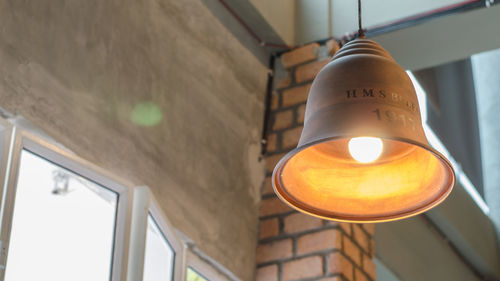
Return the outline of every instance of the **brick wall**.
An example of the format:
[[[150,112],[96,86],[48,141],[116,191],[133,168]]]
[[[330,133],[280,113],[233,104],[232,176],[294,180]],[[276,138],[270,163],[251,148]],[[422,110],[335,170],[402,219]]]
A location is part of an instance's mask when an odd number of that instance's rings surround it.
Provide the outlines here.
[[[271,174],[275,165],[283,155],[297,145],[303,125],[306,98],[312,81],[319,70],[328,62],[330,57],[338,48],[334,41],[330,41],[323,45],[315,43],[294,50],[284,54],[281,57],[283,79],[279,79],[272,97],[270,133],[268,138],[266,162],[267,168],[267,175],[262,195],[260,214],[260,224],[259,245],[257,251],[257,281],[289,281],[293,280],[350,281],[375,281],[375,266],[372,260],[374,256],[374,224],[351,224],[326,221],[294,211],[282,202],[274,195],[271,184]]]

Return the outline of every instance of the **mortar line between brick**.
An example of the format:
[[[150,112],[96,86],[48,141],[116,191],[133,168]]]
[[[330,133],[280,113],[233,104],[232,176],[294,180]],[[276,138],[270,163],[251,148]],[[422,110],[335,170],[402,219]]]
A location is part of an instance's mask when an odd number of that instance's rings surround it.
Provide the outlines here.
[[[299,238],[307,235],[321,232],[327,230],[337,230],[341,231],[339,226],[332,225],[334,226],[323,226],[318,228],[314,228],[312,229],[294,233],[287,234],[283,232],[283,235],[275,236],[266,238],[259,240],[260,245],[261,244],[265,244],[270,243],[276,241],[293,238]]]
[[[346,235],[349,240],[356,246],[358,247],[356,248],[359,248],[361,252],[368,255],[369,257],[369,252],[368,252],[364,249],[363,248],[356,240],[353,236]]]
[[[278,281],[282,281],[283,279],[283,263],[278,263]]]
[[[312,80],[308,80],[310,81],[306,81],[295,84],[292,84],[286,87],[278,89],[275,89],[275,91],[279,93],[283,96],[284,93],[295,88],[306,86],[307,86],[310,84],[312,84]],[[279,103],[280,107],[282,106],[282,103]]]
[[[330,255],[337,252],[343,254],[340,250],[341,249],[328,249],[326,250],[317,252],[309,253],[302,255],[279,259],[261,263],[256,265],[258,269],[259,268],[275,264],[281,263],[285,263],[305,258],[313,257],[315,256]]]
[[[323,266],[324,276],[329,276],[327,275],[331,272],[329,272],[329,255],[327,254],[326,253],[323,257]]]
[[[372,280],[364,270],[361,266],[357,265],[355,261],[350,258],[344,251],[340,251],[338,252],[351,263],[353,267],[353,275],[354,277],[354,272],[356,268],[360,270],[365,275],[370,279],[368,280]]]

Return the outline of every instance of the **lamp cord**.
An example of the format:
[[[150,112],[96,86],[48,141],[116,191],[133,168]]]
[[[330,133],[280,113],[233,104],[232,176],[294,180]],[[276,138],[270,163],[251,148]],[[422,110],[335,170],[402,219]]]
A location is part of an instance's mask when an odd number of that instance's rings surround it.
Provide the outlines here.
[[[358,37],[361,38],[365,38],[364,29],[363,31],[362,24],[362,9],[361,0],[358,0]]]

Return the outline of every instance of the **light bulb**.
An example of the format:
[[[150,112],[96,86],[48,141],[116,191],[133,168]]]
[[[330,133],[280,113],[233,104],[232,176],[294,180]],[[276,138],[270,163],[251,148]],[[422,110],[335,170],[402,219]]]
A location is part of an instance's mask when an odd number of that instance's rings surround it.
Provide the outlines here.
[[[348,145],[349,151],[352,157],[357,161],[363,163],[369,163],[375,161],[381,154],[383,150],[383,144],[381,138],[369,137],[357,137],[350,140]]]

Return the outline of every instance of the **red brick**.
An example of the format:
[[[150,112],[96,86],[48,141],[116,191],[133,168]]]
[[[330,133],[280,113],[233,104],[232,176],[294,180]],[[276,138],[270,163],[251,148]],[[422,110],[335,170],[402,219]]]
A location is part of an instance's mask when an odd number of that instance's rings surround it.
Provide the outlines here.
[[[272,110],[276,110],[279,106],[279,94],[277,92],[273,92],[271,98],[271,102],[270,106]]]
[[[267,136],[267,141],[266,148],[267,152],[272,152],[276,151],[277,147],[277,135],[275,134],[271,134]]]
[[[313,60],[317,58],[319,53],[319,44],[315,43],[312,43],[283,54],[281,57],[281,61],[285,68],[288,68],[298,64]]]
[[[288,234],[310,230],[320,228],[322,225],[322,220],[312,216],[299,213],[295,213],[288,216],[284,219],[284,232]]]
[[[279,154],[268,156],[265,159],[266,164],[266,168],[268,172],[272,172],[277,163],[278,163],[285,154],[283,153],[284,154]]]
[[[282,136],[282,142],[283,148],[287,149],[291,149],[296,147],[299,141],[301,135],[302,129],[302,127],[298,127],[296,128],[284,131]]]
[[[290,86],[291,82],[291,76],[290,72],[288,72],[285,78],[281,79],[279,83],[278,84],[277,88],[279,89],[284,88]]]
[[[343,231],[349,236],[353,235],[352,234],[351,228],[351,224],[349,223],[340,223],[340,226]]]
[[[292,239],[287,239],[285,240],[275,241],[273,242],[259,245],[257,249],[257,257],[256,259],[258,264],[282,259],[286,258],[290,258],[292,255]]]
[[[266,199],[262,200],[260,211],[260,215],[261,217],[266,216],[284,213],[291,211],[292,209],[289,207],[279,199],[276,197],[268,199]]]
[[[343,236],[343,245],[344,249],[343,250],[346,255],[354,261],[357,265],[361,265],[361,251],[358,247],[358,246],[353,243],[350,239],[345,236]]]
[[[329,56],[333,56],[340,48],[340,47],[336,40],[334,39],[329,39],[331,40],[327,41],[325,45],[326,45],[328,52]]]
[[[369,235],[373,237],[374,236],[375,228],[375,224],[371,223],[373,224],[361,224],[363,228]]]
[[[371,252],[370,251],[370,240],[371,240],[367,234],[363,230],[359,224],[355,224],[354,226],[353,224],[353,237],[356,242],[361,246],[362,250],[363,250],[367,253]]]
[[[278,281],[278,266],[276,265],[272,265],[263,267],[257,269],[256,276],[256,281]]]
[[[300,255],[318,251],[333,249],[341,249],[341,234],[338,230],[332,229],[327,230],[305,235],[300,237],[297,242],[297,254]]]
[[[369,281],[367,277],[357,268],[355,270],[355,281]]]
[[[363,255],[363,270],[372,280],[376,280],[376,268],[375,264],[369,256],[365,255]]]
[[[284,264],[283,267],[283,280],[285,281],[301,279],[317,277],[323,275],[323,262],[322,257],[318,256],[314,256],[291,261]]]
[[[266,177],[264,184],[263,195],[274,194],[274,191],[272,185],[272,178],[270,177]]]
[[[300,124],[302,124],[304,123],[305,111],[306,106],[305,104],[300,106],[297,109],[297,118],[296,122]]]
[[[305,103],[307,99],[311,85],[312,84],[309,84],[305,85],[296,87],[283,91],[282,95],[283,97],[282,106],[285,107],[301,103]]]
[[[260,231],[259,238],[261,239],[279,235],[279,222],[277,218],[270,218],[272,219],[268,219],[261,221],[260,226]]]
[[[273,126],[273,130],[277,130],[289,127],[291,126],[293,119],[293,113],[291,110],[287,110],[285,111],[276,113],[275,116]]]
[[[340,274],[346,279],[350,281],[354,281],[353,276],[353,264],[341,254],[338,252],[334,252],[336,253],[331,254],[329,258],[329,269],[330,273],[335,274]]]
[[[328,59],[318,61],[314,62],[304,65],[298,66],[295,72],[295,79],[297,83],[313,80],[319,72],[329,61]]]

